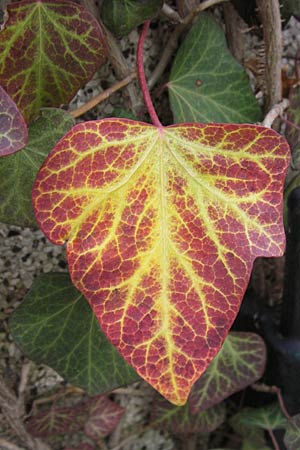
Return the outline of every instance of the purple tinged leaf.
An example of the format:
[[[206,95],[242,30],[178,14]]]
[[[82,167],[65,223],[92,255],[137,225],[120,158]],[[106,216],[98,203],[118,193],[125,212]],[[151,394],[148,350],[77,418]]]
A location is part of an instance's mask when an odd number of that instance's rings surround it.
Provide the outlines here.
[[[28,136],[27,127],[25,122],[15,103],[0,85],[0,156],[8,155],[16,152],[22,149],[27,144]]]
[[[87,436],[96,441],[107,436],[115,429],[122,417],[124,413],[124,409],[115,403],[111,401],[108,397],[104,396],[99,396],[93,398],[90,402],[90,408],[89,412],[90,414],[88,420],[86,421],[84,429]]]
[[[238,332],[230,332],[227,337],[220,352],[217,355],[204,373],[193,386],[189,400],[191,411],[193,413],[209,408],[219,402],[236,392],[245,388],[259,379],[262,375],[265,367],[266,355],[266,350],[264,342],[261,337],[254,333]]]
[[[194,414],[190,411],[189,403],[187,403],[183,406],[175,406],[163,398],[162,397],[157,399],[153,406],[152,415],[151,413],[152,424],[154,427],[169,431],[173,434],[207,433],[211,432],[221,425],[225,421],[226,412],[224,404],[219,404],[204,411],[198,412]]]
[[[71,434],[78,431],[83,425],[88,416],[88,413],[86,409],[86,403],[70,407],[58,407],[54,404],[48,409],[37,413],[29,419],[26,425],[27,430],[35,437],[42,438],[48,438],[57,435]]]

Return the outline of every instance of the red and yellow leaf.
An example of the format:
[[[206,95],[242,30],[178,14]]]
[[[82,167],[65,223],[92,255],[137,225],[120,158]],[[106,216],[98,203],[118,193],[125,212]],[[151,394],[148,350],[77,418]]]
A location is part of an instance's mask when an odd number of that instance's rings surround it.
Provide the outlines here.
[[[124,357],[142,377],[170,401],[178,405],[184,404],[194,382],[202,374],[219,350],[237,313],[250,276],[253,260],[258,256],[280,256],[284,248],[284,233],[282,223],[282,186],[289,159],[289,150],[285,140],[272,130],[252,125],[208,124],[180,124],[162,128],[126,119],[106,119],[76,125],[52,150],[38,174],[33,191],[33,200],[37,220],[47,237],[57,245],[66,242],[70,274],[75,285],[89,301],[100,323],[102,329]]]

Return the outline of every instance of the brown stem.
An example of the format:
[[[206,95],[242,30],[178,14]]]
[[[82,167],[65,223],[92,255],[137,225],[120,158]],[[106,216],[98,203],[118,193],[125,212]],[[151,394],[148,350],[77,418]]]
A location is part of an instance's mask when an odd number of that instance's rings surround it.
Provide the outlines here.
[[[232,54],[239,62],[243,62],[244,57],[245,41],[245,36],[242,32],[242,20],[234,7],[232,3],[225,3],[223,7],[226,33],[227,40],[228,46]]]
[[[192,10],[197,6],[198,0],[176,0],[176,5],[180,16],[183,17],[184,17]]]
[[[115,72],[117,77],[122,80],[128,76],[132,73],[134,69],[130,67],[125,58],[116,40],[112,34],[104,25],[101,21],[100,16],[99,10],[96,6],[94,0],[81,0],[81,2],[96,18],[99,22],[104,32],[107,46],[108,48],[108,57],[109,61]],[[139,92],[136,85],[132,83],[126,87],[130,104],[130,108],[134,114],[138,115],[140,110],[143,106],[142,97]]]
[[[70,111],[70,115],[76,118],[82,115],[99,104],[103,101],[110,97],[113,93],[121,89],[126,86],[130,83],[137,77],[137,73],[133,72],[122,80],[116,83],[112,86],[94,97],[86,103],[80,107],[72,111]]]
[[[161,14],[162,14],[170,20],[176,23],[181,23],[182,21],[182,19],[178,13],[171,7],[168,4],[164,3],[162,8],[161,10]]]
[[[275,104],[279,103],[282,97],[281,65],[282,59],[282,38],[281,25],[280,6],[278,0],[257,0],[257,5],[263,27],[263,34],[265,45],[265,65],[266,96],[265,107],[266,111],[270,110]]]
[[[180,24],[176,26],[169,39],[165,47],[161,58],[159,62],[148,81],[148,86],[151,90],[165,70],[167,66],[170,61],[172,56],[178,45],[178,41],[180,36],[185,29],[199,13],[205,10],[210,7],[214,6],[222,2],[228,1],[230,0],[207,0],[200,4],[186,16]]]
[[[276,119],[277,117],[281,116],[286,108],[288,108],[289,104],[289,100],[285,99],[283,99],[283,101],[277,104],[274,104],[273,106],[265,117],[262,123],[263,126],[270,128]]]

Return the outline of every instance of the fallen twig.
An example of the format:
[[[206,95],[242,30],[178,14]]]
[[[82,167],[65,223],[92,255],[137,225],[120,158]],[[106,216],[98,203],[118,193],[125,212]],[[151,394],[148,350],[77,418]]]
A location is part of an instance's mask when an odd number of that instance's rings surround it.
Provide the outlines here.
[[[148,81],[148,85],[149,89],[153,88],[157,81],[165,70],[172,56],[178,45],[178,41],[180,36],[184,30],[192,21],[199,13],[205,10],[222,2],[228,1],[230,0],[207,0],[200,4],[186,16],[184,18],[181,23],[176,26],[169,39],[162,54],[162,56],[160,60]]]
[[[28,362],[22,365],[20,380],[18,388],[18,400],[17,398],[19,412],[22,417],[25,413],[25,400],[24,398],[30,370],[32,363]]]
[[[116,83],[112,86],[94,97],[86,103],[78,108],[72,111],[70,111],[70,115],[76,118],[80,116],[96,106],[106,99],[110,97],[113,93],[121,89],[126,86],[130,83],[137,77],[137,73],[136,72],[132,72],[131,74],[126,77],[122,80]]]
[[[81,0],[81,2],[94,16],[100,23],[105,35],[106,42],[108,49],[108,58],[110,63],[115,71],[116,75],[119,79],[123,79],[130,75],[133,69],[129,65],[122,52],[119,46],[117,41],[112,34],[104,25],[101,21],[100,16],[99,8],[97,8],[95,2],[92,0]],[[140,110],[143,106],[142,96],[141,95],[134,83],[126,85],[126,88],[130,104],[130,108],[134,114],[138,115]]]
[[[265,70],[266,96],[265,109],[269,110],[282,99],[282,84],[281,75],[282,53],[282,38],[281,23],[280,6],[278,0],[257,0],[257,5],[263,27],[263,34],[265,46]]]
[[[262,125],[268,128],[272,128],[271,127],[276,118],[282,115],[285,109],[288,108],[289,104],[289,100],[287,99],[283,99],[283,101],[277,104],[275,104],[267,114],[264,119],[262,123]]]
[[[164,3],[162,8],[161,11],[162,14],[172,21],[176,23],[182,23],[183,20],[177,12],[167,4],[165,3]]]

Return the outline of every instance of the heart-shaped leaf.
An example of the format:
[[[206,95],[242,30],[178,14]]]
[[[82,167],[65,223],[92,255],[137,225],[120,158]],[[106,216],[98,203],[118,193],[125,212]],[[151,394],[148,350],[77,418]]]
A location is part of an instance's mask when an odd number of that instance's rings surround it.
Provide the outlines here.
[[[179,405],[185,402],[192,386],[218,352],[235,317],[248,282],[254,259],[258,256],[280,256],[284,248],[284,233],[282,223],[282,185],[289,158],[289,150],[285,140],[272,130],[251,125],[211,124],[181,124],[168,127],[159,127],[126,119],[105,119],[78,124],[55,146],[38,174],[33,190],[33,200],[37,221],[49,239],[56,244],[67,242],[67,254],[72,281],[89,301],[106,335],[138,373],[169,400]]]
[[[176,435],[196,433],[208,433],[213,431],[224,422],[226,415],[226,410],[224,405],[222,404],[217,405],[204,411],[192,414],[189,408],[189,404],[187,403],[183,406],[174,406],[164,399],[161,398],[154,402],[151,416],[152,426],[169,431]]]
[[[29,127],[28,132],[29,134],[28,143],[22,151],[5,157],[0,159],[0,221],[6,223],[26,227],[37,227],[33,212],[31,198],[31,193],[35,177],[45,158],[56,143],[74,124],[74,120],[67,112],[53,108],[41,110],[39,116]]]
[[[204,373],[194,385],[189,399],[190,407],[193,413],[206,409],[221,401],[230,395],[244,388],[257,380],[261,377],[264,370],[266,358],[266,351],[264,342],[261,337],[254,333],[230,332],[226,338],[222,348]]]
[[[233,417],[231,418],[231,422],[237,430],[243,431],[243,428],[257,428],[265,430],[284,428],[287,426],[287,420],[284,415],[278,403],[271,403],[273,404],[263,407],[257,408],[253,408],[247,407],[243,409]]]
[[[0,156],[8,155],[16,152],[23,148],[26,145],[28,138],[27,126],[15,103],[0,85]]]
[[[182,44],[175,57],[168,85],[170,96],[171,107],[175,118],[175,122],[197,121],[202,122],[219,122],[248,123],[259,121],[261,117],[261,112],[257,102],[251,90],[246,73],[233,57],[227,47],[224,33],[209,14],[201,14]]]
[[[90,394],[95,394],[110,391],[119,386],[137,381],[139,377],[123,359],[102,333],[97,321],[84,297],[75,289],[67,274],[57,273],[48,273],[40,276],[35,280],[30,290],[19,307],[14,312],[10,321],[10,328],[13,338],[27,356],[38,363],[45,363],[53,368],[71,383],[84,389]]]
[[[36,117],[41,107],[56,106],[70,101],[79,88],[87,82],[104,61],[106,52],[103,42],[103,34],[99,24],[88,11],[74,2],[67,0],[24,0],[8,5],[8,18],[3,29],[0,33],[0,82],[19,108],[27,122]]]
[[[289,422],[288,423],[286,428],[286,432],[284,438],[284,442],[287,448],[287,450],[299,450],[300,446],[300,414],[296,414],[298,415],[293,416]]]
[[[101,15],[103,22],[116,36],[124,36],[146,20],[151,18],[159,12],[163,5],[163,0],[104,0],[102,4]]]

